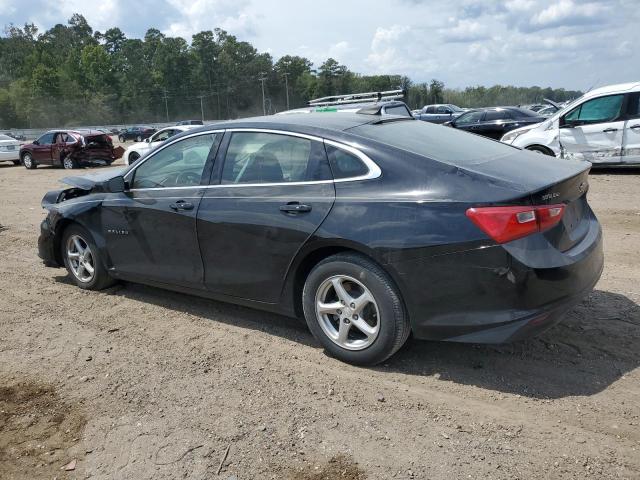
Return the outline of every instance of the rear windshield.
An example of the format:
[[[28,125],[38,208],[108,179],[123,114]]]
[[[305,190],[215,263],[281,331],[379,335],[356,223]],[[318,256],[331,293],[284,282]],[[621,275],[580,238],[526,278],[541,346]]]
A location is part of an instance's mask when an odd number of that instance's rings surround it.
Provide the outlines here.
[[[514,154],[516,150],[511,146],[476,135],[445,126],[432,124],[421,121],[402,121],[375,125],[367,124],[350,129],[349,132],[390,145],[394,147],[442,162],[460,166],[477,164],[500,157]]]

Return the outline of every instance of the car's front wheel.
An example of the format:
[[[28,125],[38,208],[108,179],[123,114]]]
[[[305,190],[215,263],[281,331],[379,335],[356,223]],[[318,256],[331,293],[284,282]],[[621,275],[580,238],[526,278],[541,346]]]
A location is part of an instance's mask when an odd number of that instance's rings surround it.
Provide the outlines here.
[[[139,134],[136,138],[136,142],[142,142],[142,138]]]
[[[303,307],[306,321],[312,333],[331,355],[345,362],[362,365],[372,365],[382,362],[395,353],[406,341],[410,332],[410,325],[398,290],[389,276],[379,266],[363,256],[356,254],[337,254],[322,261],[311,271],[306,280],[303,291]]]
[[[139,154],[136,152],[131,152],[128,157],[128,165],[132,165],[133,164],[140,158],[140,154]]]
[[[124,143],[125,142],[125,138],[124,137],[120,135],[118,138],[120,143]]]
[[[34,169],[38,166],[30,153],[25,153],[22,158],[22,162],[26,169]]]
[[[61,244],[63,261],[70,277],[78,287],[90,290],[100,290],[112,285],[114,281],[109,275],[100,259],[97,247],[92,237],[88,231],[79,225],[71,225],[64,232]]]

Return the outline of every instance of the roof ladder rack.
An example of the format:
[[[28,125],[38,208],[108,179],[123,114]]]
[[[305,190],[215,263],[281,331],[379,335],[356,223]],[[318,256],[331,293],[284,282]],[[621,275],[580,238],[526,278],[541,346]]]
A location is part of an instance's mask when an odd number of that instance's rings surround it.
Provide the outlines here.
[[[327,96],[311,100],[308,103],[309,106],[320,107],[325,106],[372,102],[382,102],[396,100],[403,100],[406,92],[402,89],[392,90],[376,92],[370,92],[351,94]]]

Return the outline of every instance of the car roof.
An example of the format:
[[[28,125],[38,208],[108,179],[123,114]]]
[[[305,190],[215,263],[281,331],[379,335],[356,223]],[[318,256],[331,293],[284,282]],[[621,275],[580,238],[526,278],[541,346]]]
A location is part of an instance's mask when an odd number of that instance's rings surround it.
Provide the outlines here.
[[[336,131],[344,131],[357,126],[369,123],[373,123],[381,120],[381,118],[392,118],[405,119],[409,121],[413,120],[413,117],[385,115],[384,117],[377,115],[354,113],[326,112],[315,112],[307,113],[302,112],[298,113],[290,113],[286,115],[276,115],[246,118],[237,120],[233,120],[218,122],[204,126],[198,126],[198,129],[204,131],[219,128],[251,128],[252,126],[258,128],[266,128],[270,125],[277,128],[290,129],[291,131],[300,130],[318,129]]]
[[[601,87],[591,90],[585,94],[585,97],[588,98],[605,94],[622,93],[640,91],[640,82],[629,82],[627,83],[615,84]]]

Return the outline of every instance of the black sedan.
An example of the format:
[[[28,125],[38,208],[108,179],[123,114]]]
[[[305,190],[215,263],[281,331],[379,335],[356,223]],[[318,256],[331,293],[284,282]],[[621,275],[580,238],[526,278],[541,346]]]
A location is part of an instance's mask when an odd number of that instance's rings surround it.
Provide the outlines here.
[[[128,140],[133,140],[137,142],[141,142],[149,137],[158,130],[154,128],[146,126],[135,126],[133,127],[125,128],[118,133],[118,139],[122,144]]]
[[[603,269],[601,228],[586,200],[589,163],[576,161],[549,162],[545,157],[473,135],[408,118],[379,115],[369,110],[365,113],[315,113],[265,117],[210,125],[175,136],[134,165],[97,176],[66,178],[71,188],[49,192],[42,201],[49,213],[41,226],[39,253],[47,266],[64,267],[78,287],[97,291],[123,279],[304,318],[313,334],[331,355],[348,362],[372,365],[389,357],[402,346],[411,332],[416,338],[468,342],[505,342],[520,339],[552,326],[593,288]]]
[[[455,128],[470,132],[490,138],[498,140],[506,133],[511,130],[525,126],[539,123],[546,120],[546,118],[526,109],[517,107],[493,107],[489,108],[471,110],[461,115],[457,118],[444,124]]]

